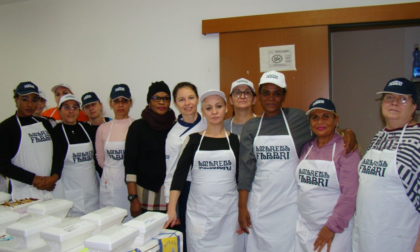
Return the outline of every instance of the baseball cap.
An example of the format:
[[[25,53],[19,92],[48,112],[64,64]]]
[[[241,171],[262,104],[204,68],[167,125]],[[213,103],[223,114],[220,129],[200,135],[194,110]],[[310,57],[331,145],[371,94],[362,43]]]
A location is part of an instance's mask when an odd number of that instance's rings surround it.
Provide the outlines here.
[[[331,100],[323,98],[318,98],[309,106],[309,110],[306,113],[306,115],[309,115],[312,110],[319,109],[329,111],[334,113],[335,114],[336,114],[336,110],[335,106]]]
[[[80,108],[81,103],[76,97],[76,96],[72,94],[69,94],[62,96],[60,99],[58,107],[59,109],[63,103],[69,100],[73,100],[77,102]]]
[[[82,100],[82,104],[81,106],[83,107],[88,104],[93,103],[97,101],[101,102],[97,96],[94,92],[89,92],[82,95],[81,100]]]
[[[237,80],[232,83],[230,92],[232,93],[233,89],[238,86],[241,85],[245,85],[249,86],[254,93],[255,93],[255,91],[254,86],[252,82],[244,78],[241,78]]]
[[[226,102],[227,102],[226,97],[223,91],[211,89],[207,91],[200,96],[200,102],[202,103],[204,99],[210,96],[215,95],[222,97],[225,101]]]
[[[286,89],[286,85],[285,78],[284,74],[281,73],[276,71],[268,71],[263,74],[260,80],[259,86],[263,84],[267,84],[270,83],[278,86],[281,88],[282,88]]]
[[[62,83],[62,84],[55,85],[51,90],[54,94],[56,90],[56,89],[60,87],[64,87],[68,89],[72,92],[72,91],[69,85],[65,84]]]
[[[131,95],[129,87],[125,84],[117,84],[113,86],[110,95],[110,97],[112,100],[117,98],[119,97],[123,97],[129,99],[131,99]]]
[[[38,87],[33,83],[28,81],[26,82],[22,82],[18,84],[15,90],[15,94],[24,95],[26,95],[32,93],[39,94],[39,92]]]
[[[415,87],[413,83],[405,78],[397,78],[390,80],[386,85],[383,91],[378,92],[375,94],[380,94],[389,93],[401,95],[411,95],[414,102],[417,102],[417,92]]]
[[[47,101],[46,96],[46,95],[42,90],[38,90],[39,94],[39,97],[45,100],[46,101]]]

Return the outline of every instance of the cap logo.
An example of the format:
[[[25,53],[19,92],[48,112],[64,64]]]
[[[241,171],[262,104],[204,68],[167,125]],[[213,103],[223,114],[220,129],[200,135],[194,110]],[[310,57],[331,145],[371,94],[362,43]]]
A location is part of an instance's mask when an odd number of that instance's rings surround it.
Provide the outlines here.
[[[115,92],[120,91],[125,91],[125,88],[123,87],[119,87],[115,89]]]
[[[266,78],[271,78],[278,79],[278,76],[277,75],[269,74],[271,75],[267,75]]]
[[[239,84],[242,83],[248,83],[248,81],[244,80],[240,80],[236,82]]]
[[[92,96],[90,95],[86,95],[84,98],[84,100],[86,100],[90,98],[92,98]]]
[[[391,82],[391,84],[390,82],[388,86],[402,86],[403,84],[403,82],[396,80],[394,81]]]
[[[320,103],[324,104],[326,102],[323,100],[318,100],[316,101],[311,105],[314,106],[318,104],[322,104]]]
[[[31,84],[26,84],[25,83],[24,88],[31,88],[35,89],[35,86]]]

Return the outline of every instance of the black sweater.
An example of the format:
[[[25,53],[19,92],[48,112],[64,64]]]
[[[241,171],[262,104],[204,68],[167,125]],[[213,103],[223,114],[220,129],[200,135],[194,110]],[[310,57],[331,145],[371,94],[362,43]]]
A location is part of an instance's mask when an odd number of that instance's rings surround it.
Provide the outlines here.
[[[28,171],[23,168],[13,165],[11,161],[18,151],[21,139],[21,131],[15,115],[14,115],[0,123],[0,173],[9,178],[31,185],[36,174]],[[34,117],[37,121],[41,122],[50,135],[53,143],[52,164],[50,175],[57,174],[60,178],[63,166],[63,154],[58,147],[56,135],[50,123],[46,118]],[[37,123],[32,117],[19,117],[19,120],[22,126],[25,126]]]
[[[144,188],[155,192],[159,192],[164,182],[166,174],[166,166],[165,143],[167,135],[170,130],[159,131],[152,129],[144,119],[140,119],[133,122],[129,127],[126,140],[124,162],[125,170],[125,174],[137,175],[137,184]]]

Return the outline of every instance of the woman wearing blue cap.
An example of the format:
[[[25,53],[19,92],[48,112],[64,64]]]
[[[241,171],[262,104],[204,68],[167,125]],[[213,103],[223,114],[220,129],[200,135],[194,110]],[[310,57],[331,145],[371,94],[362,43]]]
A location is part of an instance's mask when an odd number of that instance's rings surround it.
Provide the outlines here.
[[[56,183],[60,177],[62,172],[62,154],[55,143],[56,139],[55,134],[49,122],[45,119],[32,116],[37,106],[39,100],[38,87],[31,82],[23,82],[18,85],[14,91],[14,98],[17,109],[16,114],[5,120],[0,125],[0,159],[0,173],[11,179],[12,191],[12,199],[18,199],[29,198],[46,199],[54,197],[49,191],[53,191]]]
[[[353,231],[353,251],[358,252],[396,252],[394,251],[405,252],[419,251],[420,242],[418,238],[420,223],[420,125],[414,118],[418,100],[416,89],[413,83],[404,78],[397,78],[389,81],[383,91],[376,93],[381,95],[381,112],[387,126],[375,135],[358,167],[359,178],[359,184],[356,207],[355,224]]]

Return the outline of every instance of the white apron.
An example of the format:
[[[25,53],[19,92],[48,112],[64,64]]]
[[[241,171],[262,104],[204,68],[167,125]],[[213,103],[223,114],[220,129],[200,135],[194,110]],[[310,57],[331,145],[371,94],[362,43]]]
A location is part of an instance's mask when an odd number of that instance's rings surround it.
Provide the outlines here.
[[[81,216],[99,209],[99,186],[95,170],[93,146],[89,136],[82,125],[78,123],[85,133],[89,140],[87,143],[74,144],[70,144],[65,130],[62,124],[62,128],[68,144],[68,148],[63,167],[62,178],[64,189],[65,198],[75,203],[69,213],[69,216]]]
[[[296,169],[296,179],[299,187],[298,200],[298,204],[299,216],[296,228],[295,252],[312,252],[314,247],[314,243],[318,236],[319,231],[324,227],[332,213],[341,193],[334,160],[333,160],[335,151],[336,143],[334,143],[331,161],[321,160],[306,160],[313,146],[309,150]],[[342,233],[336,233],[331,246],[331,252],[351,252],[351,238],[353,222],[351,219],[349,225]],[[327,245],[325,245],[321,252],[327,252]]]
[[[127,210],[128,214],[124,221],[124,222],[128,221],[132,219],[130,212],[130,203],[127,198],[128,196],[128,191],[127,186],[125,182],[125,172],[124,163],[125,141],[115,142],[110,142],[109,140],[112,130],[114,121],[113,121],[104,147],[105,155],[105,161],[102,175],[100,185],[100,192],[99,196],[100,208],[107,206],[114,206],[122,208]]]
[[[13,165],[20,167],[39,176],[50,176],[53,152],[53,146],[50,134],[45,128],[42,123],[37,121],[36,119],[32,117],[37,123],[25,126],[22,126],[17,116],[15,116],[21,131],[21,138],[18,151],[11,161]],[[37,189],[31,185],[15,180],[11,179],[12,189],[12,199],[17,200],[26,198],[49,199],[53,198],[51,192]]]
[[[200,151],[200,146],[206,132],[204,132],[195,156],[192,171],[192,178],[190,192],[187,204],[186,219],[187,247],[189,252],[230,252],[234,251],[238,236],[236,232],[238,225],[238,195],[235,176],[236,172],[236,158],[230,146],[229,138],[225,132],[229,146],[229,150],[207,151]]]
[[[292,252],[294,249],[294,240],[298,213],[297,206],[297,193],[298,189],[295,177],[295,171],[299,161],[294,142],[285,116],[282,110],[282,113],[288,133],[288,135],[274,135],[258,136],[260,130],[264,115],[262,116],[254,142],[254,153],[257,160],[256,164],[257,168],[255,176],[249,196],[248,204],[248,208],[251,218],[252,228],[248,237],[246,248],[247,252]]]
[[[397,152],[407,125],[405,125],[400,137],[396,151],[386,150],[381,151],[372,149],[367,152],[359,164],[359,186],[356,206],[355,223],[353,231],[353,251],[356,252],[412,252],[417,239],[420,223],[420,214],[416,211],[414,206],[407,196],[399,175],[397,171]]]

